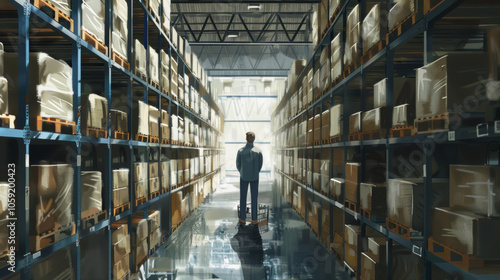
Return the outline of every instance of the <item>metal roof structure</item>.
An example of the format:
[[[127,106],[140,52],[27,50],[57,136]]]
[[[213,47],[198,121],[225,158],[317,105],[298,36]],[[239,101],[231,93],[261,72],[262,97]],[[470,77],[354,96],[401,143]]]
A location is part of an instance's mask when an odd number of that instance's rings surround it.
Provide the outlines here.
[[[187,39],[193,53],[197,54],[200,62],[210,76],[286,76],[293,61],[297,59],[307,59],[311,56],[313,48],[311,37],[312,30],[311,21],[317,1],[240,1],[236,3],[232,1],[189,1],[180,0],[172,2],[172,24],[180,35]]]

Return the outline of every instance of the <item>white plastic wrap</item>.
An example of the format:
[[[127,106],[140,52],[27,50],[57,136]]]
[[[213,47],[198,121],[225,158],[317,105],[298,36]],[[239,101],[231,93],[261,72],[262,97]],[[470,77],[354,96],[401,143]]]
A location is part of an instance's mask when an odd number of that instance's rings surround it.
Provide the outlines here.
[[[329,19],[331,19],[338,7],[339,7],[341,0],[329,0]]]
[[[162,49],[161,51],[160,49],[161,61],[161,75],[160,80],[161,88],[165,91],[169,91],[170,87],[169,70],[169,65],[170,59],[168,54]]]
[[[159,127],[160,111],[155,107],[150,105],[149,108],[149,135],[155,137],[159,137]]]
[[[409,118],[408,111],[409,104],[402,104],[404,105],[395,106],[393,110],[392,126],[394,127],[399,126],[407,126],[413,123],[413,120],[408,118],[408,116]]]
[[[102,173],[98,171],[81,171],[81,208],[82,212],[93,208],[99,210],[97,211],[102,211]]]
[[[146,50],[144,46],[140,41],[136,39],[134,42],[134,68],[136,72],[136,74],[140,76],[142,75],[147,76],[147,67],[146,54]]]
[[[117,53],[124,58],[127,58],[127,52],[128,30],[128,6],[127,1],[123,0],[113,0],[113,20],[112,43],[112,49]]]
[[[144,135],[149,135],[149,109],[148,105],[141,101],[138,101],[138,126],[137,133]]]
[[[163,29],[166,33],[168,36],[170,33],[170,26],[171,6],[171,1],[169,0],[163,0],[162,7],[162,27]]]
[[[158,67],[159,62],[159,58],[158,54],[155,49],[150,46],[149,47],[149,68],[150,80],[154,82],[159,84],[159,65]]]
[[[144,180],[136,181],[134,184],[134,189],[135,197],[136,199],[144,197],[146,197],[148,193],[148,190],[147,179],[142,179]]]
[[[343,115],[343,105],[341,104],[337,104],[332,107],[330,113],[330,136],[332,137],[337,136],[342,134],[343,129],[341,120]]]
[[[415,0],[397,0],[399,1],[395,1],[395,5],[391,8],[388,14],[388,25],[389,31],[393,30],[396,26],[398,24],[413,13],[415,12]]]
[[[367,51],[377,43],[385,38],[386,33],[385,28],[382,23],[385,23],[386,14],[384,9],[382,12],[382,7],[380,3],[374,5],[363,21],[362,26],[363,51],[364,54]]]
[[[117,169],[113,170],[113,189],[117,189],[127,187],[128,189],[129,183],[129,169],[123,168],[119,169]]]
[[[69,0],[45,0],[48,2],[52,4],[57,8],[63,13],[68,16],[72,16],[70,15],[71,11],[71,1]]]
[[[348,66],[355,62],[359,56],[359,52],[358,51],[359,47],[358,43],[355,43],[353,46],[348,49],[346,44],[346,48],[344,56],[344,65]]]
[[[135,182],[140,181],[146,179],[148,175],[147,166],[147,162],[136,162],[134,163],[133,164],[133,181]]]
[[[39,234],[52,230],[57,224],[64,226],[68,225],[74,221],[71,213],[74,171],[73,167],[69,164],[57,164],[53,165],[47,164],[42,165],[30,165],[30,204],[35,205],[34,211],[36,215],[34,220],[36,232]]]
[[[105,5],[104,0],[82,0],[82,28],[91,34],[95,36],[98,40],[104,41],[105,25],[104,26],[105,18]]]
[[[110,109],[111,119],[111,131],[117,131],[128,132],[128,117],[126,113],[122,111]]]
[[[164,161],[166,162],[161,162],[161,188],[164,189],[168,189],[170,185],[169,183],[170,173],[170,162],[168,161]]]
[[[2,77],[0,77],[0,114],[8,114],[9,112],[9,105],[8,86],[8,82],[6,78]]]
[[[82,94],[82,119],[81,123],[83,130],[89,127],[94,128],[107,129],[108,111],[108,104],[107,99],[96,94]]]

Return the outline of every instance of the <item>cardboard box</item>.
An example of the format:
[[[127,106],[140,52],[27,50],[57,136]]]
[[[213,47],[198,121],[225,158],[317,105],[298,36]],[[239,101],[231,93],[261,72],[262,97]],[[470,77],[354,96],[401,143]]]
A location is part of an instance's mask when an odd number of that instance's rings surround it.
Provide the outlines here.
[[[413,107],[415,107],[416,83],[416,78],[411,78],[393,77],[393,105],[396,106],[404,104],[409,104]],[[387,85],[388,79],[386,78],[379,82],[374,85],[374,108],[383,107],[387,107]]]
[[[154,212],[149,214],[148,217],[148,221],[149,231],[150,233],[160,227],[160,211],[154,211]]]
[[[376,263],[385,264],[386,262],[386,238],[384,237],[368,237],[368,251],[369,255]]]
[[[391,127],[392,123],[392,108],[386,107],[382,107],[380,108],[376,108],[372,110],[362,113],[362,122],[361,126],[363,132],[380,131]]]
[[[342,193],[342,188],[344,184],[344,179],[340,178],[331,178],[330,181],[330,193],[336,195],[340,200]]]
[[[129,184],[129,169],[121,168],[123,169],[117,169],[113,170],[113,189],[126,188],[124,187],[128,188]]]
[[[423,231],[424,215],[424,188],[423,179],[409,179],[407,178],[403,180],[399,179],[389,179],[387,190],[387,207],[389,211],[388,218],[405,226],[413,229],[417,231]],[[434,179],[432,183],[432,202],[430,207],[447,207],[449,204],[449,189],[448,180],[442,179]]]
[[[161,232],[160,228],[158,228],[152,232],[149,237],[150,242],[149,246],[149,250],[151,250],[155,248],[155,246],[159,245],[161,237]]]
[[[113,243],[112,248],[113,246],[113,263],[117,263],[118,262],[124,257],[130,253],[130,248],[131,250],[130,243],[130,237],[131,236],[127,235],[119,241]]]
[[[349,245],[346,243],[344,243],[345,257],[345,262],[355,271],[353,272],[357,272],[357,261],[358,257],[357,250],[353,248]]]
[[[113,224],[111,225],[112,231],[112,237],[111,241],[113,244],[116,243],[124,238],[129,235],[128,232],[128,225],[124,223],[125,224]]]
[[[432,117],[444,114],[455,112],[455,104],[466,104],[468,99],[472,96],[476,96],[475,100],[486,100],[486,89],[476,90],[476,86],[479,76],[487,77],[489,62],[487,53],[456,53],[446,55],[421,68],[417,69],[417,87],[416,110],[416,118]],[[474,106],[470,106],[468,113],[479,112],[485,112],[487,108],[487,101],[479,102]]]
[[[87,210],[94,209],[98,211],[102,211],[102,173],[98,171],[81,171],[81,210],[82,212]]]
[[[132,245],[135,246],[139,245],[141,242],[147,238],[149,233],[148,226],[148,221],[145,219],[140,219],[134,218],[132,221]]]
[[[450,165],[450,207],[466,210],[480,215],[484,215],[490,217],[500,217],[500,196],[494,194],[500,194],[500,167],[496,166],[464,165]]]
[[[482,259],[489,260],[500,260],[500,240],[497,235],[500,231],[500,218],[488,218],[465,211],[453,210],[450,208],[436,208],[432,210],[432,225],[433,237],[436,242],[443,244],[463,254],[474,255]]]
[[[148,193],[148,190],[147,179],[143,179],[143,180],[135,182],[134,185],[134,191],[135,199],[141,198],[143,197],[147,197]]]
[[[368,280],[373,280],[386,279],[386,269],[385,265],[380,264],[376,262],[369,253],[362,252],[364,253],[361,253],[361,279]]]
[[[133,163],[133,178],[134,182],[140,181],[146,179],[147,177],[148,172],[147,169],[147,162],[137,162]]]
[[[345,225],[345,233],[344,231],[345,244],[348,245],[356,251],[357,251],[358,247],[358,240],[360,236],[361,232],[361,226],[355,225]]]
[[[115,131],[128,132],[128,118],[126,113],[122,111],[112,109],[110,110],[111,116],[111,132]]]
[[[113,265],[113,280],[115,280],[122,279],[125,275],[130,269],[130,265],[129,254],[125,254],[122,259],[117,262]]]
[[[372,217],[382,218],[386,218],[386,209],[387,205],[386,200],[386,186],[378,186],[374,184],[366,183],[360,183],[360,204],[363,209],[370,211]]]
[[[361,132],[362,124],[361,120],[362,118],[362,113],[364,112],[359,112],[352,114],[349,118],[349,134],[352,134]]]
[[[408,104],[402,104],[404,105],[395,106],[393,111],[392,120],[392,127],[411,126],[413,126],[415,117],[415,107]]]
[[[353,203],[358,203],[358,194],[359,186],[361,175],[361,164],[353,162],[347,162],[345,166],[345,199]]]
[[[113,206],[116,207],[117,207],[126,203],[130,201],[129,198],[129,190],[128,186],[126,187],[117,189],[113,189]]]

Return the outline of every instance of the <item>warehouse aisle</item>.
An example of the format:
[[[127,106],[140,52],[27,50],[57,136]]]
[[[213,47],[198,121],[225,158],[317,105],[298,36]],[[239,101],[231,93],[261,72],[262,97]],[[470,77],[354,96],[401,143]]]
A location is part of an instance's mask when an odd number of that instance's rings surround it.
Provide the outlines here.
[[[239,197],[238,185],[235,180],[224,184],[181,225],[149,261],[149,279],[211,279],[216,278],[232,280],[241,279],[316,279],[349,279],[343,270],[330,254],[328,254],[307,226],[289,205],[284,201],[271,181],[261,182],[259,193],[259,203],[270,205],[269,225],[256,229],[250,225],[238,230],[236,229],[237,217],[236,211]]]

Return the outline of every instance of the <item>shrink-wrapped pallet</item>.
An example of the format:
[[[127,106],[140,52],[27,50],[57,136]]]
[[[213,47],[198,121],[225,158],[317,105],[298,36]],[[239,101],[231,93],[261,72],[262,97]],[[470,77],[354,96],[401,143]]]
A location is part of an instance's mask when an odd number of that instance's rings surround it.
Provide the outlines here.
[[[85,211],[95,209],[98,211],[102,211],[102,173],[98,171],[81,171],[81,208],[82,212]]]
[[[136,181],[134,184],[134,189],[135,199],[141,198],[143,197],[147,197],[148,193],[148,183],[147,179],[143,179],[139,181]]]
[[[149,135],[153,137],[159,137],[159,123],[158,123],[160,119],[160,112],[157,108],[153,106],[149,106]]]
[[[400,23],[409,16],[413,13],[415,12],[415,0],[399,0],[395,1],[392,2],[395,2],[394,6],[389,10],[388,17],[388,30],[391,31]]]
[[[135,182],[143,180],[147,178],[148,174],[147,167],[148,169],[147,162],[136,162],[134,163],[133,164],[133,181]]]
[[[137,110],[138,114],[137,129],[137,133],[140,134],[145,135],[149,135],[149,108],[147,104],[141,101],[138,101],[138,106]]]
[[[126,113],[122,111],[118,110],[111,109],[110,111],[111,117],[111,131],[115,131],[128,132],[128,117]]]
[[[47,0],[47,2],[48,2],[61,11],[61,12],[69,17],[71,16],[71,1],[69,0]]]
[[[362,32],[361,36],[363,41],[363,53],[367,52],[371,48],[376,44],[381,41],[385,40],[386,34],[386,26],[385,26],[387,15],[386,10],[386,6],[380,3],[376,3],[365,17],[362,24]]]
[[[34,224],[33,228],[39,234],[49,231],[54,229],[56,223],[62,226],[66,226],[73,222],[72,215],[72,198],[74,170],[70,164],[44,164],[40,165],[30,165],[30,205],[34,206],[30,208],[34,218]]]
[[[103,42],[105,35],[105,0],[82,0],[82,28],[90,34],[95,36],[99,41]]]
[[[161,215],[160,211],[154,211],[148,215],[148,220],[149,232],[151,233],[160,227],[160,219]]]
[[[149,47],[149,73],[150,81],[151,81],[158,84],[160,83],[159,78],[159,58],[158,54],[155,49],[150,46]]]
[[[168,92],[170,88],[169,68],[170,59],[168,54],[162,49],[161,51],[160,49],[161,63],[161,72],[160,81],[161,87],[164,92]]]
[[[139,40],[135,39],[134,44],[134,66],[135,74],[141,78],[146,78],[147,76],[147,59],[146,61],[147,54],[145,46]]]
[[[113,170],[113,189],[117,189],[127,187],[129,186],[129,169],[123,168],[119,169],[117,169]]]
[[[113,15],[112,22],[113,20],[112,41],[112,50],[118,54],[122,57],[126,59],[127,55],[128,27],[128,4],[126,0],[113,0]]]
[[[82,122],[81,120],[82,130],[88,135],[87,128],[94,128],[107,130],[108,110],[108,104],[107,99],[96,94],[82,94],[82,110]]]
[[[162,3],[162,27],[164,31],[167,35],[168,37],[170,34],[170,23],[171,5],[171,1],[169,0],[163,0]]]

